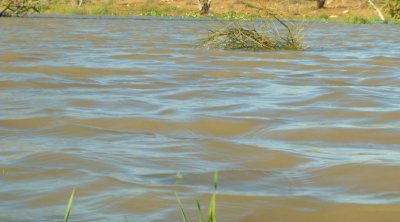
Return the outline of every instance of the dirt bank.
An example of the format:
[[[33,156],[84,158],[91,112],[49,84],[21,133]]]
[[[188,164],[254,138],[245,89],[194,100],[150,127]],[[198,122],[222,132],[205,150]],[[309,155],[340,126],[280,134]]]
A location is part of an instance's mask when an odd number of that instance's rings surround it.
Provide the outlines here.
[[[280,15],[280,17],[290,19],[332,19],[330,20],[351,18],[355,16],[374,20],[378,20],[378,16],[372,7],[365,1],[343,0],[328,0],[325,5],[325,8],[317,9],[316,1],[302,0],[272,0],[268,1],[246,0],[213,0],[209,16],[223,18],[233,18],[242,19],[260,17],[268,17],[267,10],[261,10],[248,6],[250,4],[262,7]],[[65,4],[52,4],[46,9],[42,11],[45,13],[78,14],[96,14],[119,15],[168,16],[198,17],[198,9],[197,0],[120,0],[116,1],[108,0],[94,0],[84,3],[81,7],[75,6],[69,3]],[[380,2],[377,6],[382,6],[384,2]]]

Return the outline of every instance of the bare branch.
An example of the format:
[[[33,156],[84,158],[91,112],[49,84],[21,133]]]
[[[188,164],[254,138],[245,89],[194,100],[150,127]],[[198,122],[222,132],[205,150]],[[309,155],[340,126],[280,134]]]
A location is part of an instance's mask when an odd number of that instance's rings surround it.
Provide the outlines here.
[[[202,9],[202,5],[201,0],[197,0],[199,9],[200,11]]]
[[[373,0],[368,0],[368,1],[374,9],[375,9],[379,16],[382,21],[385,21],[385,19],[382,12],[381,11],[372,1]]]

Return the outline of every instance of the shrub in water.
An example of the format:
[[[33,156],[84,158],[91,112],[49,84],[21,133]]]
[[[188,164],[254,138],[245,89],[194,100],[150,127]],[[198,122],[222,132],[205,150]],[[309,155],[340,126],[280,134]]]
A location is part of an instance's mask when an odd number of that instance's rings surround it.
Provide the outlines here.
[[[208,36],[202,40],[202,45],[203,45],[209,48],[217,48],[237,50],[239,49],[244,50],[251,50],[255,51],[266,50],[304,50],[303,41],[303,37],[301,33],[302,28],[292,24],[288,25],[277,18],[278,23],[283,27],[283,30],[276,27],[276,23],[265,23],[261,28],[257,28],[255,23],[252,24],[236,22],[231,23],[221,29],[211,30]]]

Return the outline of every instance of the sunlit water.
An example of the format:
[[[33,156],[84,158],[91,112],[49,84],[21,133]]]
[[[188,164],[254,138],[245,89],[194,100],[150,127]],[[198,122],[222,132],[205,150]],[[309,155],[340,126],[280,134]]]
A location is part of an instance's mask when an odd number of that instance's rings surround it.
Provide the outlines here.
[[[174,192],[178,191],[190,216],[195,219],[195,200],[199,196],[205,209],[213,189],[212,182],[213,171],[219,171],[220,183],[217,199],[217,218],[221,221],[386,221],[400,221],[400,29],[398,25],[351,25],[324,23],[310,23],[305,38],[308,49],[301,52],[250,52],[211,50],[196,47],[196,41],[219,22],[204,20],[155,19],[32,18],[26,19],[0,18],[0,221],[62,221],[69,195],[74,185],[77,191],[70,221],[179,221],[180,216]]]

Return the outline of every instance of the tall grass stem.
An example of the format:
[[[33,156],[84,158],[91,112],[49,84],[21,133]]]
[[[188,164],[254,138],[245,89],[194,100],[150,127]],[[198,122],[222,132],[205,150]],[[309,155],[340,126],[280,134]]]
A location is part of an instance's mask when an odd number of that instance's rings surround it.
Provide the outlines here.
[[[72,206],[74,198],[75,192],[75,187],[74,187],[70,196],[67,207],[65,213],[64,218],[64,222],[68,222]]]

